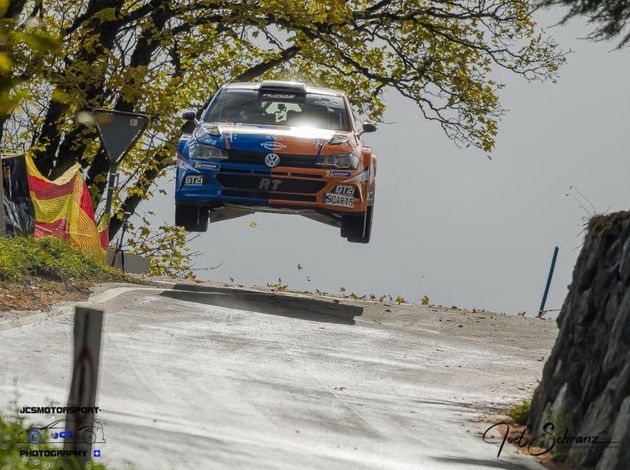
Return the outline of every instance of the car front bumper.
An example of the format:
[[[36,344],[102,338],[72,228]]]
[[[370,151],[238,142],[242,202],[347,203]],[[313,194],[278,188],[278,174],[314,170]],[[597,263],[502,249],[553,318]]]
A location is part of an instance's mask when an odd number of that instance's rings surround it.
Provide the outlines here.
[[[261,165],[224,162],[194,161],[183,159],[178,163],[176,187],[176,202],[187,204],[209,204],[218,206],[222,203],[255,206],[269,206],[300,207],[339,213],[357,213],[364,212],[369,198],[368,192],[369,168],[350,170],[294,167],[282,166],[271,168]]]

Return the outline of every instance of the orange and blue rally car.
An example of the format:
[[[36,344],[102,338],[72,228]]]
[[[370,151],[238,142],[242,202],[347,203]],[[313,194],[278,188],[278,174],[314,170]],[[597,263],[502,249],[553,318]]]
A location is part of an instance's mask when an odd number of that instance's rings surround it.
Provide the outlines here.
[[[376,130],[375,124],[365,123],[359,128],[346,95],[338,91],[310,86],[296,82],[266,81],[259,83],[234,83],[223,86],[212,99],[198,121],[194,111],[183,111],[182,116],[188,123],[188,131],[181,136],[178,147],[176,187],[176,224],[190,231],[205,232],[209,223],[257,212],[295,213],[340,228],[341,235],[351,242],[366,243],[370,240],[375,192],[376,158],[369,147],[363,145],[362,134]]]

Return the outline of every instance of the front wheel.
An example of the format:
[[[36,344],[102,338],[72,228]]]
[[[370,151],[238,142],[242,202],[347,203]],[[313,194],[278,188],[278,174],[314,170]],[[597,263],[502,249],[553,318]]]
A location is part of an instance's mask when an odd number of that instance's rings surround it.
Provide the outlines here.
[[[209,215],[208,208],[199,206],[176,204],[175,213],[175,225],[177,226],[184,227],[186,231],[193,232],[206,232],[208,227]]]
[[[371,235],[373,212],[373,206],[369,206],[362,216],[343,216],[341,226],[341,236],[347,238],[348,241],[354,243],[361,243],[365,244],[369,243]]]

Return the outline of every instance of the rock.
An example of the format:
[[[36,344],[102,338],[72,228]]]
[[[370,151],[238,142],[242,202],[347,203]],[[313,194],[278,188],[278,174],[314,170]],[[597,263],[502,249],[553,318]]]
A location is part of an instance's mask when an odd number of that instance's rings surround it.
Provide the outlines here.
[[[608,446],[604,452],[597,466],[597,470],[619,470],[626,469],[630,456],[628,449],[630,449],[630,417],[630,397],[627,397],[622,403],[616,419],[612,436],[611,441],[621,443],[616,446]]]
[[[595,217],[590,223],[584,245],[575,266],[572,283],[558,319],[559,334],[551,354],[544,367],[542,379],[534,394],[528,427],[535,434],[542,433],[544,424],[554,422],[554,436],[566,435],[575,437],[594,436],[601,442],[613,441],[613,444],[578,444],[573,440],[553,448],[560,461],[565,459],[572,468],[630,469],[630,212],[621,212],[605,216]]]

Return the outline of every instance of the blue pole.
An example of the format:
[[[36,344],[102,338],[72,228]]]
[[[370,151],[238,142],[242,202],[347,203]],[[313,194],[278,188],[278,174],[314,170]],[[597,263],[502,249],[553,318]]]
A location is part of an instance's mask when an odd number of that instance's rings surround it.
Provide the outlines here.
[[[543,315],[548,294],[553,275],[559,249],[556,245],[553,255],[544,293],[538,315],[539,317]]]

